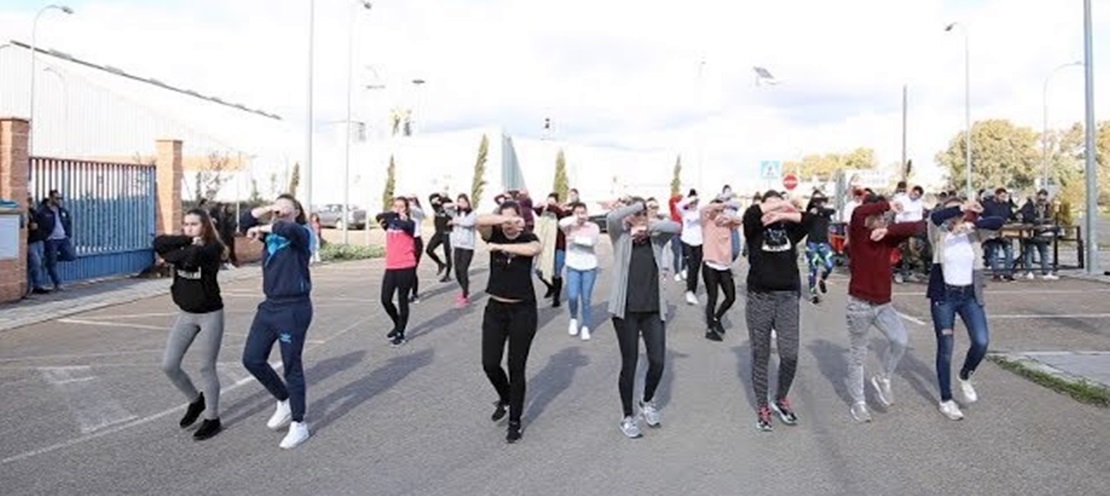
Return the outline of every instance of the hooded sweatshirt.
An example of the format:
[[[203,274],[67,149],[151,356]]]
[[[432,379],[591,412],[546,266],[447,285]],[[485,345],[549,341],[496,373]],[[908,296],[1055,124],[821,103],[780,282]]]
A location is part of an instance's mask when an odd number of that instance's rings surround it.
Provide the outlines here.
[[[280,220],[272,223],[272,232],[264,237],[265,248],[262,253],[263,277],[263,291],[268,300],[309,299],[312,287],[309,267],[315,236],[308,226],[288,221]],[[240,229],[244,232],[258,225],[259,221],[248,210],[243,212],[240,221]]]

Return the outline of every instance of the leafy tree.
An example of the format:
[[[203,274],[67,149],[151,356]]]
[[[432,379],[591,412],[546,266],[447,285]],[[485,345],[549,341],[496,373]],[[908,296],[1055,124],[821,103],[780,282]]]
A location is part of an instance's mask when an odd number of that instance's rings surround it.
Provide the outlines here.
[[[681,159],[681,155],[676,156],[676,162],[673,169],[672,179],[670,185],[671,196],[676,196],[681,194],[681,188],[682,184],[681,179],[682,166]]]
[[[993,188],[1002,186],[1015,189],[1029,188],[1040,175],[1042,154],[1037,145],[1038,134],[1031,128],[1017,126],[1005,119],[992,119],[974,123],[971,130],[972,150],[972,188]],[[965,134],[961,132],[951,139],[947,149],[937,154],[936,161],[949,171],[949,183],[954,189],[962,190],[966,182]]]
[[[872,169],[877,165],[874,150],[870,148],[861,147],[846,153],[831,153],[806,155],[799,161],[787,161],[784,165],[784,170],[798,174],[802,179],[815,178],[823,181],[832,179],[836,172],[843,169]]]
[[[382,210],[387,212],[390,208],[395,194],[396,181],[395,174],[396,171],[394,158],[391,154],[387,174],[386,183],[382,195]]]
[[[483,134],[480,144],[476,161],[474,168],[470,195],[470,199],[473,207],[476,208],[480,203],[484,187],[487,183],[484,178],[485,176],[485,164],[488,157],[489,141],[487,136]]]
[[[297,194],[297,190],[299,186],[300,180],[300,165],[298,161],[294,165],[289,182],[287,193],[295,195]]]
[[[561,149],[557,153],[553,191],[558,194],[560,199],[565,201],[569,193],[569,180],[567,176],[565,155],[563,150]]]

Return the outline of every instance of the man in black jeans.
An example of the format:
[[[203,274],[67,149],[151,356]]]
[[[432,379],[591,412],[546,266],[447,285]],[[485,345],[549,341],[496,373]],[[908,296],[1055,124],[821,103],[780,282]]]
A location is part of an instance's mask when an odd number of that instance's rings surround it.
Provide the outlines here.
[[[429,202],[432,207],[434,215],[434,235],[427,245],[426,253],[437,265],[437,275],[442,274],[441,282],[450,282],[450,276],[452,272],[452,258],[450,240],[450,233],[452,229],[450,222],[451,218],[444,206],[452,202],[447,194],[434,193],[429,197]],[[442,244],[444,255],[443,261],[438,257],[435,251]]]

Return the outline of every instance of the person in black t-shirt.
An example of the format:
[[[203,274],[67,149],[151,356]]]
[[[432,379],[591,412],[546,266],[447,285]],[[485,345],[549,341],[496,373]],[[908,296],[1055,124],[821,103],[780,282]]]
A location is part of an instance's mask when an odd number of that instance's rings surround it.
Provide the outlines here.
[[[777,331],[777,346],[780,360],[777,395],[773,406],[784,423],[794,426],[797,420],[787,396],[796,371],[799,345],[799,307],[800,279],[796,247],[806,236],[814,221],[814,216],[808,213],[799,213],[790,201],[784,200],[778,192],[770,191],[764,195],[762,202],[749,208],[744,215],[743,224],[748,247],[750,267],[747,279],[748,292],[746,310],[746,319],[753,355],[752,380],[758,406],[757,428],[763,431],[772,431],[771,410],[768,398],[768,373],[772,330]]]
[[[805,211],[814,219],[810,225],[806,245],[806,255],[809,272],[808,279],[808,288],[811,301],[816,304],[820,302],[820,294],[827,294],[827,286],[826,281],[834,267],[834,262],[832,250],[828,236],[832,216],[836,210],[827,207],[827,197],[819,191],[813,194]]]
[[[205,418],[193,437],[198,440],[208,439],[221,431],[218,409],[220,387],[216,364],[224,332],[224,311],[217,275],[226,255],[226,250],[207,211],[196,207],[185,214],[183,225],[183,235],[160,235],[153,240],[153,248],[165,261],[173,266],[174,279],[171,288],[173,299],[181,311],[169,335],[163,361],[163,371],[190,402],[185,414],[179,424],[183,429],[193,424],[203,411]],[[187,374],[181,368],[183,357],[194,342],[200,348],[201,360],[202,393],[198,392]]]
[[[532,280],[533,259],[541,253],[542,245],[534,234],[526,230],[521,206],[513,201],[504,201],[499,206],[496,214],[479,216],[477,223],[482,239],[486,241],[490,255],[490,271],[487,292],[490,298],[484,312],[482,327],[482,363],[487,376],[499,395],[492,418],[495,422],[504,418],[508,408],[509,418],[506,440],[511,444],[522,438],[521,419],[526,389],[525,383],[527,358],[538,324],[537,305]],[[508,343],[508,375],[500,365]]]
[[[433,193],[429,198],[429,203],[433,210],[434,234],[432,238],[428,243],[426,250],[427,255],[437,264],[437,275],[443,274],[439,282],[450,282],[453,261],[450,234],[453,228],[450,224],[451,218],[445,207],[451,204],[450,198],[447,194]],[[436,253],[436,249],[442,245],[445,258],[441,260]]]

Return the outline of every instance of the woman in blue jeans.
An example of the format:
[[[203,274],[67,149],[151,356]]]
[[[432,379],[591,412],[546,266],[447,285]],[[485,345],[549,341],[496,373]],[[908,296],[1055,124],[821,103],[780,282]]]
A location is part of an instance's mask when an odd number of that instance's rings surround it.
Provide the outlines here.
[[[595,250],[600,234],[599,226],[589,220],[586,204],[577,202],[570,205],[572,215],[559,220],[559,226],[566,238],[565,263],[567,275],[567,284],[568,308],[570,315],[568,331],[571,336],[578,335],[584,341],[589,340],[592,325],[591,298],[598,273],[598,261]],[[581,305],[581,320],[578,320],[578,310]]]
[[[951,361],[953,352],[955,320],[958,314],[968,330],[971,347],[956,378],[966,407],[979,399],[969,378],[985,357],[989,341],[989,332],[983,299],[984,273],[982,242],[994,238],[1005,221],[999,217],[979,217],[983,207],[976,201],[962,202],[954,197],[932,213],[929,228],[929,236],[934,248],[933,261],[927,294],[931,302],[931,311],[937,342],[936,365],[940,395],[939,411],[951,420],[963,419],[963,413],[953,398],[951,388]]]

